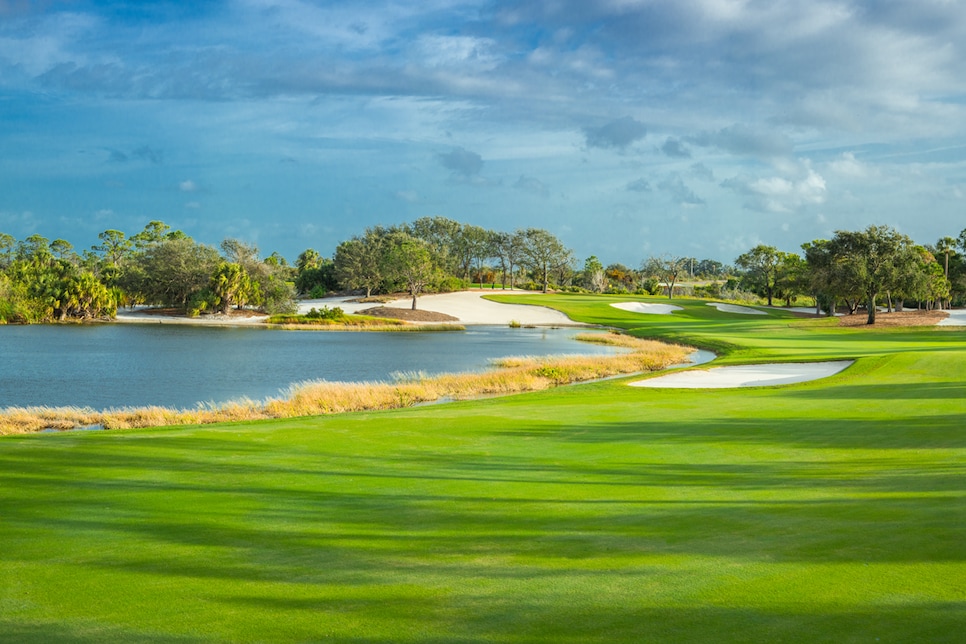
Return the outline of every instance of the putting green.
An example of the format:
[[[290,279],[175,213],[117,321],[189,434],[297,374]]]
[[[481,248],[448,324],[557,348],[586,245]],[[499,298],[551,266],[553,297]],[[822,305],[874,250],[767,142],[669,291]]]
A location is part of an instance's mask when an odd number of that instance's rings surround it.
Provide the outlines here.
[[[697,302],[673,301],[685,310],[649,319],[608,306],[608,297],[539,298],[579,318],[717,349],[726,363],[855,358],[852,368],[822,381],[769,388],[691,391],[630,388],[622,379],[516,396],[387,412],[201,427],[0,438],[0,638],[11,641],[132,642],[269,641],[430,642],[666,642],[670,641],[957,642],[966,624],[966,339],[962,331],[931,329],[851,331],[781,313],[758,316],[727,314]]]

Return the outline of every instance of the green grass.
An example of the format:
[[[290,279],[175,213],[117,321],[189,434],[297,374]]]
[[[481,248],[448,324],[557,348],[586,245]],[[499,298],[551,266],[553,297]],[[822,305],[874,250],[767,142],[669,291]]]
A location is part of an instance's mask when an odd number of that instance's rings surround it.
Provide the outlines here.
[[[849,330],[779,314],[765,318],[723,314],[699,302],[675,301],[686,310],[671,317],[628,314],[605,305],[620,298],[552,296],[531,301],[552,304],[580,319],[722,350],[728,362],[857,358],[855,365],[836,377],[799,385],[738,390],[665,390],[630,388],[624,379],[501,398],[380,413],[188,428],[23,436],[0,438],[0,641],[145,642],[257,641],[440,642],[772,642],[959,642],[966,624],[966,334],[955,329]]]

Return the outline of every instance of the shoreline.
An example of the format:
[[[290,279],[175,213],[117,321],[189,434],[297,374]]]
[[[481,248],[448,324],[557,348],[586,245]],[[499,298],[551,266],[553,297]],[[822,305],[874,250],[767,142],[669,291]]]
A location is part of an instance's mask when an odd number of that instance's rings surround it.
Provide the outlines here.
[[[448,324],[463,326],[504,326],[514,323],[526,326],[585,327],[589,325],[575,322],[561,312],[543,306],[498,303],[483,299],[484,295],[533,295],[535,292],[515,290],[480,290],[438,294],[428,294],[418,298],[418,310],[452,316],[455,320],[447,322],[405,322],[410,327],[429,326],[437,327]],[[114,321],[127,324],[177,324],[198,326],[276,328],[267,324],[268,315],[230,316],[216,314],[194,318],[140,312],[146,309],[119,310]],[[297,313],[303,315],[313,309],[338,307],[348,314],[363,314],[366,309],[378,307],[397,308],[407,310],[411,308],[411,298],[396,298],[384,303],[374,302],[359,302],[357,296],[312,299],[299,301]],[[330,330],[349,331],[366,329],[344,328],[323,328],[304,325],[313,330]]]
[[[426,378],[418,377],[396,382],[344,382],[312,381],[293,384],[284,398],[270,398],[263,400],[240,399],[213,406],[201,404],[191,410],[155,406],[101,410],[86,408],[9,407],[0,410],[0,435],[37,433],[47,430],[60,431],[100,429],[111,430],[316,416],[357,411],[370,411],[403,408],[444,399],[465,400],[494,395],[506,395],[535,391],[615,376],[625,376],[658,371],[683,362],[694,352],[692,348],[615,333],[577,339],[624,348],[629,351],[608,356],[586,356],[512,357],[494,361],[492,369],[481,372],[446,374]]]

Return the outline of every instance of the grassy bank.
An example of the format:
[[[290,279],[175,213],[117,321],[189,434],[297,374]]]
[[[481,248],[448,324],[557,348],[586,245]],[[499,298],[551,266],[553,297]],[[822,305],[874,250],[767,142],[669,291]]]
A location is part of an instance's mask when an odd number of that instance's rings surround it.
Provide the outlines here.
[[[726,351],[730,363],[848,357],[858,362],[840,375],[816,383],[740,390],[658,390],[627,387],[624,379],[440,406],[209,426],[4,437],[0,441],[0,631],[10,641],[134,642],[281,641],[406,642],[959,642],[966,619],[966,340],[962,331],[933,329],[852,330],[778,313],[765,318],[724,314],[695,302],[674,316],[641,316],[610,308],[606,297],[534,299],[556,305],[583,322],[608,322],[642,336],[659,336]]]
[[[496,362],[493,370],[481,373],[454,374],[430,377],[417,375],[394,382],[352,383],[322,381],[302,383],[291,387],[286,397],[264,401],[240,400],[218,405],[184,409],[150,407],[101,410],[67,407],[33,407],[0,409],[0,435],[33,432],[49,429],[63,430],[88,427],[120,429],[262,420],[357,411],[399,408],[446,399],[464,399],[482,396],[525,392],[623,374],[654,371],[685,361],[688,348],[616,334],[587,333],[576,337],[580,340],[623,347],[629,352],[610,356],[577,357],[513,358]]]
[[[266,320],[266,324],[276,327],[305,329],[312,328],[331,330],[339,329],[350,330],[394,330],[406,327],[406,321],[366,315],[347,314],[337,307],[333,309],[324,306],[321,310],[313,309],[306,314],[282,314],[272,315]]]
[[[306,321],[295,323],[290,323],[282,321],[268,322],[273,329],[290,330],[312,330],[358,332],[391,332],[396,333],[465,331],[466,327],[455,324],[408,323],[401,321],[394,321],[383,318],[373,318],[371,322],[360,324],[318,323],[311,321]]]

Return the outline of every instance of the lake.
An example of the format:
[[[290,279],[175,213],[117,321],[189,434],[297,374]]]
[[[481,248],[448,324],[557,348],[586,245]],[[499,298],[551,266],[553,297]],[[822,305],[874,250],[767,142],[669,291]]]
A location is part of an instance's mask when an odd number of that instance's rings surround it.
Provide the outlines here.
[[[218,403],[245,397],[257,400],[280,396],[291,384],[311,380],[348,381],[388,381],[398,374],[420,372],[431,375],[486,370],[494,358],[528,355],[612,355],[616,349],[573,340],[583,330],[538,328],[468,327],[466,331],[438,332],[330,332],[164,325],[109,324],[101,325],[60,325],[0,326],[0,408],[14,406],[69,406],[103,408],[156,405],[190,409],[204,402]]]

